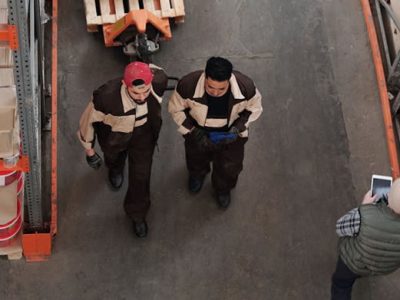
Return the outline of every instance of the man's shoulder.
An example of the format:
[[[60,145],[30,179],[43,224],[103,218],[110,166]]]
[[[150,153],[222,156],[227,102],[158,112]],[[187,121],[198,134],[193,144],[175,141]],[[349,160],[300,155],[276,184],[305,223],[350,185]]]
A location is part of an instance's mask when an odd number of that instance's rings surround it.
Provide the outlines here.
[[[94,94],[98,95],[106,93],[111,93],[117,91],[115,90],[120,90],[122,83],[122,78],[117,78],[110,80],[105,83],[96,89],[93,93]]]
[[[202,70],[198,70],[190,73],[182,77],[179,81],[177,87],[177,92],[184,98],[191,98],[194,94],[197,84],[203,72]]]
[[[253,80],[248,76],[239,71],[235,70],[231,72],[235,75],[235,76],[237,80],[237,81],[241,82],[254,84]]]
[[[233,73],[235,77],[239,87],[241,91],[244,95],[246,98],[250,98],[254,96],[256,88],[255,87],[254,81],[251,78],[244,74],[240,72],[235,70]]]
[[[119,94],[120,92],[121,87],[122,83],[122,78],[116,78],[111,80],[110,80],[105,83],[96,89],[93,93],[93,102],[96,109],[100,110],[104,110],[107,105],[108,102],[111,101],[115,102],[115,96]]]
[[[204,71],[200,70],[198,70],[187,74],[184,76],[179,80],[179,84],[184,85],[197,85],[197,83],[200,77]]]

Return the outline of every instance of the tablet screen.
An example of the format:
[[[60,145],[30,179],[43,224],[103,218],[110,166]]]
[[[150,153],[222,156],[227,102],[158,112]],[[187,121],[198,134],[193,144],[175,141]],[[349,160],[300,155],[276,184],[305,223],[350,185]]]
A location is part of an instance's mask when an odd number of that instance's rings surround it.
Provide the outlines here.
[[[372,187],[372,195],[378,195],[377,199],[380,199],[384,194],[387,198],[388,191],[389,192],[391,185],[391,180],[384,179],[380,178],[373,178]]]

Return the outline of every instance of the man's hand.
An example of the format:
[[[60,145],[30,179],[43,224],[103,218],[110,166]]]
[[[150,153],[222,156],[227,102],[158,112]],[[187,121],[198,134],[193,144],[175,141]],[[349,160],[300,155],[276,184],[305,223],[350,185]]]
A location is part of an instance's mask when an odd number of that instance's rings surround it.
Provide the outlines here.
[[[234,126],[231,126],[230,130],[229,128],[229,133],[233,133],[237,135],[238,137],[239,133],[239,129]]]
[[[210,145],[211,144],[206,131],[202,129],[195,127],[190,133],[191,136],[193,137],[197,144],[201,146],[202,147],[209,147]]]
[[[374,203],[377,199],[377,195],[372,196],[372,192],[370,189],[365,195],[363,199],[362,204],[369,204]]]
[[[96,170],[100,168],[102,164],[102,160],[101,158],[93,149],[88,149],[93,151],[90,151],[86,150],[86,160],[89,166],[94,169]],[[91,154],[93,155],[90,155]]]

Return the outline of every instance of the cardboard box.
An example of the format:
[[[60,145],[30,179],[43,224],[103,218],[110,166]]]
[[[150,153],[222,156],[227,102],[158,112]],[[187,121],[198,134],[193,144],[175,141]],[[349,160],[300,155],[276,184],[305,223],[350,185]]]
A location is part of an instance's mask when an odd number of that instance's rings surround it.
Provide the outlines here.
[[[0,131],[10,131],[15,128],[17,103],[15,87],[0,87]]]
[[[13,86],[15,85],[14,78],[14,72],[13,68],[0,68],[0,87],[6,87]]]
[[[8,156],[12,156],[13,150],[13,132],[11,131],[0,131],[0,158],[6,157]]]
[[[6,3],[9,1],[5,0],[0,0],[0,8],[8,8],[8,4]]]
[[[17,180],[15,181],[9,185],[0,187],[0,225],[5,224],[10,221],[17,216],[17,186],[18,182]]]
[[[8,24],[8,8],[1,7],[1,4],[0,7],[0,23],[3,24]]]
[[[20,139],[19,134],[19,130],[14,129],[10,131],[0,131],[0,158],[5,158],[13,156],[19,153]]]
[[[12,68],[14,64],[13,59],[13,55],[12,50],[8,47],[0,47],[0,68]]]

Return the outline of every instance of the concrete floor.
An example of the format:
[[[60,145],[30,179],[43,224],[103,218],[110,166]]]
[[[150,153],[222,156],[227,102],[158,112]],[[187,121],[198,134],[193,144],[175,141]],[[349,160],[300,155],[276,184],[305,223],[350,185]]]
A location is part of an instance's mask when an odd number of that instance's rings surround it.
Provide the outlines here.
[[[336,219],[356,205],[368,187],[371,173],[390,174],[373,66],[359,0],[292,0],[280,1],[206,0],[202,1],[186,0],[187,21],[175,28],[173,41],[162,44],[162,50],[154,59],[171,75],[178,76],[203,67],[207,58],[213,55],[227,56],[237,68],[253,78],[263,96],[264,114],[252,127],[246,150],[245,167],[235,191],[232,205],[225,213],[218,210],[212,196],[209,180],[199,195],[192,196],[187,193],[183,143],[164,105],[164,123],[159,142],[159,152],[155,153],[152,182],[152,207],[149,217],[150,233],[147,239],[139,240],[133,236],[130,224],[122,211],[122,202],[126,187],[120,192],[111,192],[106,184],[106,170],[94,171],[86,165],[83,151],[75,136],[79,118],[94,88],[109,79],[120,75],[127,60],[119,49],[105,49],[100,35],[86,33],[83,1],[60,0],[59,83],[59,230],[51,260],[41,263],[0,260],[0,299],[290,299],[329,299],[330,280],[336,261],[336,237],[334,229]],[[359,280],[354,287],[354,299],[399,299],[400,271],[386,277]]]

